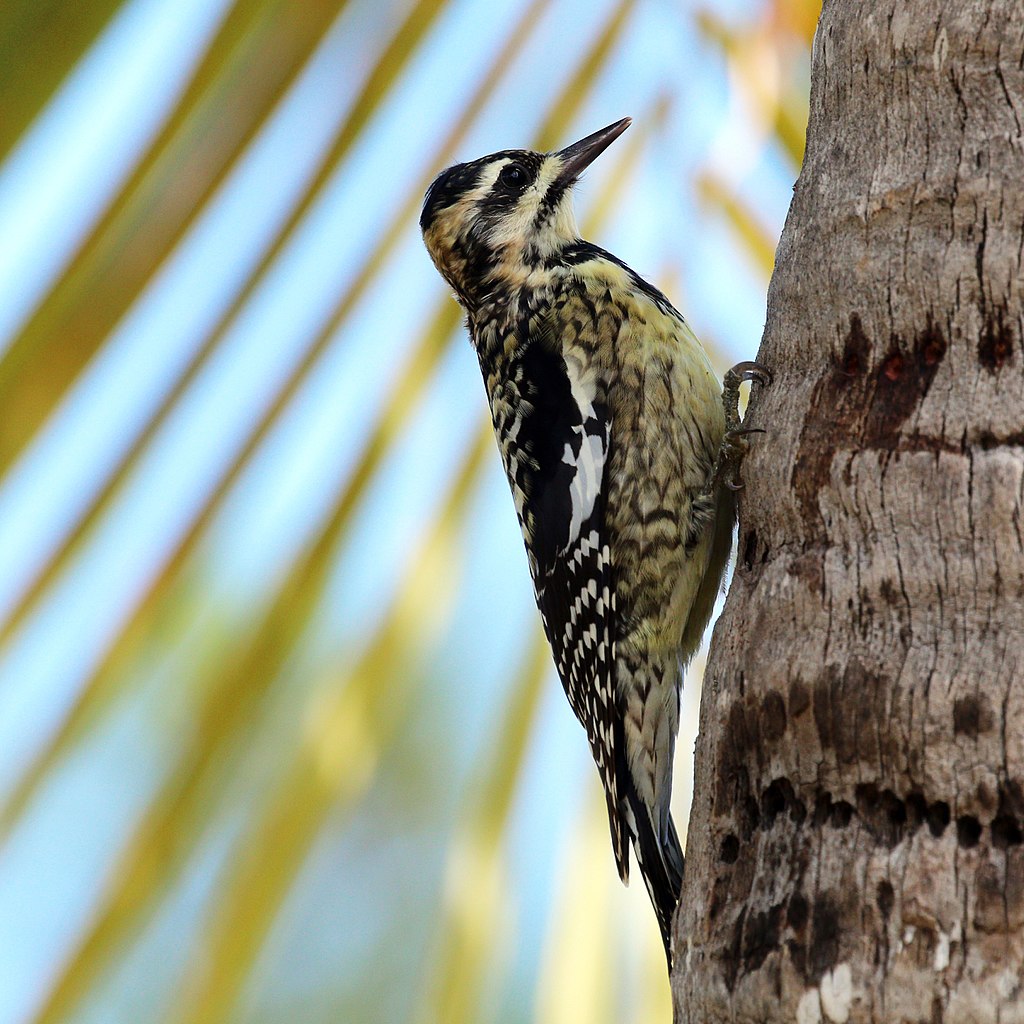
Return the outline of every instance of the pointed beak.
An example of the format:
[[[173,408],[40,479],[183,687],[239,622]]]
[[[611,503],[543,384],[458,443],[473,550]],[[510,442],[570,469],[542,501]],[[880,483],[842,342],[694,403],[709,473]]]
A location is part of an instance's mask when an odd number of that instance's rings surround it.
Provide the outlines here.
[[[626,117],[610,125],[561,150],[556,154],[563,160],[563,166],[558,176],[558,182],[567,188],[574,184],[584,170],[628,128],[632,118]]]

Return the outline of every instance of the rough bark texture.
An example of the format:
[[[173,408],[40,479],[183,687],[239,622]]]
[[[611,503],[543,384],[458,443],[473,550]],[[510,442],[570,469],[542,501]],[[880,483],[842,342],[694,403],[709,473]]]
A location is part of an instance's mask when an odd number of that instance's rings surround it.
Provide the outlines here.
[[[764,429],[745,465],[737,569],[706,672],[686,875],[676,926],[675,1010],[677,1022],[1024,1021],[1024,360],[1021,283],[1024,236],[1024,12],[1020,0],[887,0],[826,3],[813,49],[811,110],[806,157],[779,248],[760,359],[775,371],[775,385],[752,402],[751,421]]]

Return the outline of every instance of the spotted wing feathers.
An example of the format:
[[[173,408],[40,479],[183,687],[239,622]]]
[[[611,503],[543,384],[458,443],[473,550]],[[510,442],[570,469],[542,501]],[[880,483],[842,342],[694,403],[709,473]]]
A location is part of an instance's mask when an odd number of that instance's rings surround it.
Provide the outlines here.
[[[602,528],[603,503],[599,501],[562,557],[535,576],[537,600],[560,678],[575,715],[584,726],[606,795],[613,847],[620,876],[628,882],[628,835],[621,822],[619,763],[623,746],[621,717],[617,710],[614,679],[615,663],[614,627],[616,599],[609,547]]]
[[[527,547],[539,607],[559,674],[573,711],[584,726],[607,796],[612,840],[621,877],[628,879],[628,835],[621,819],[617,751],[622,747],[622,722],[617,711],[615,685],[615,587],[605,517],[605,484],[611,444],[611,420],[600,381],[572,359],[565,360],[550,324],[539,328],[534,320],[532,330],[524,325],[515,357],[505,364],[499,378],[489,382],[492,417]]]

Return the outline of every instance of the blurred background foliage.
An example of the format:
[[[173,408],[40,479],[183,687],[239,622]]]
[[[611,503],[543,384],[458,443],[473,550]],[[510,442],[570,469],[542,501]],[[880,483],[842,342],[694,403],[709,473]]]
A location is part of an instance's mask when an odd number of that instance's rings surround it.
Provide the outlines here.
[[[657,930],[641,884],[624,891],[615,876],[598,782],[543,645],[513,510],[493,447],[476,363],[452,302],[421,247],[415,220],[425,186],[444,165],[508,146],[559,147],[628,113],[635,123],[576,190],[584,231],[668,290],[722,368],[756,352],[774,249],[802,152],[815,0],[691,4],[678,0],[386,0],[7,0],[0,9],[0,859],[0,1022],[592,1022],[669,1020],[669,1000]],[[700,666],[690,673],[677,765],[676,820],[686,823]]]

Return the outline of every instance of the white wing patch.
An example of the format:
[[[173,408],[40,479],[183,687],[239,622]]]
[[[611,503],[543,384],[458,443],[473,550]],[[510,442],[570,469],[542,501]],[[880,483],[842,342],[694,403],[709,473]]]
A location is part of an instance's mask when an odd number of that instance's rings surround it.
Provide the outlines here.
[[[565,444],[563,462],[576,468],[570,487],[571,514],[567,544],[571,547],[579,537],[582,526],[591,516],[602,485],[604,467],[607,451],[607,429],[603,431],[604,437],[586,433],[585,426],[578,426],[573,428],[580,438],[579,455],[574,455],[571,444]]]
[[[572,428],[578,440],[575,444],[565,443],[562,462],[574,468],[570,489],[571,512],[567,547],[572,548],[579,538],[583,524],[591,517],[603,484],[603,475],[608,453],[610,424],[601,425],[593,404],[597,389],[594,374],[585,370],[579,360],[568,352],[564,357],[572,395],[580,411],[582,423]],[[573,450],[578,447],[578,454]]]

